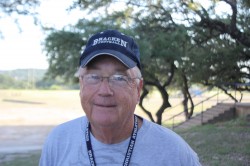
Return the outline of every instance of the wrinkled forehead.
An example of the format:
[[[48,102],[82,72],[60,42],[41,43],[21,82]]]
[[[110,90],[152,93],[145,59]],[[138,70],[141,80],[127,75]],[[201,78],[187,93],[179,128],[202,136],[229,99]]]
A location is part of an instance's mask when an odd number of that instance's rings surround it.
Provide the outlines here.
[[[101,55],[94,58],[86,65],[87,69],[91,68],[95,68],[102,65],[107,66],[114,66],[120,70],[126,70],[129,68],[123,64],[118,58],[108,55],[104,54],[106,55]]]

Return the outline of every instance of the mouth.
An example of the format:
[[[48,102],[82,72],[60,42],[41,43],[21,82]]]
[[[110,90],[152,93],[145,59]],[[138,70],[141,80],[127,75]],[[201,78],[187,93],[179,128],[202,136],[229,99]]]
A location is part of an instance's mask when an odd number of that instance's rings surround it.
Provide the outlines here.
[[[116,105],[110,104],[94,104],[95,106],[102,107],[111,108],[112,107],[116,107]]]

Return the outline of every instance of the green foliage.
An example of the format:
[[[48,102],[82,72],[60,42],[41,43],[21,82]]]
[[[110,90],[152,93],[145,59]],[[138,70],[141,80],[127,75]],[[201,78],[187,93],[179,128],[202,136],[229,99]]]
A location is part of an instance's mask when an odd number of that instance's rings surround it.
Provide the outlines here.
[[[249,9],[250,7],[250,0],[242,0],[244,5],[248,7]]]
[[[16,70],[4,71],[0,71],[0,89],[79,89],[79,87],[78,83],[65,83],[64,79],[58,76],[50,79],[48,77],[46,78],[44,77],[46,72],[46,70],[36,69],[18,69]]]
[[[46,71],[47,70],[41,69],[15,69],[17,70],[12,70],[0,71],[1,74],[7,75],[15,79],[20,80],[27,80],[31,78],[32,76],[32,79],[37,80],[41,79],[44,75]]]
[[[20,81],[16,81],[11,77],[7,75],[0,74],[0,89],[15,88],[24,88],[25,86],[25,84],[24,83]]]
[[[81,50],[81,48],[84,44],[84,42],[82,39],[82,35],[79,33],[70,32],[63,30],[62,30],[49,35],[46,39],[45,42],[45,47],[49,61],[49,68],[47,74],[48,77],[53,78],[57,76],[57,75],[61,75],[68,82],[69,78],[73,78],[73,73],[77,71],[78,62],[78,58],[80,54]]]
[[[191,77],[193,82],[201,83],[206,84],[212,84],[214,85],[219,84],[239,82],[244,82],[247,80],[247,76],[244,70],[242,70],[246,65],[248,60],[247,60],[245,55],[250,53],[250,49],[246,49],[246,48],[236,41],[231,39],[228,35],[221,35],[216,38],[209,40],[204,44],[195,46],[195,50],[200,50],[189,55],[192,60],[188,62],[188,65],[192,66],[192,68],[187,68],[188,73]]]
[[[89,0],[78,0],[76,1],[75,1],[71,7],[72,8],[77,8],[79,7],[84,9],[88,9],[89,11],[90,12],[98,9],[103,7],[104,6],[108,6],[114,1],[110,0],[95,0],[94,4],[93,1]]]
[[[217,31],[192,26],[192,21],[197,21],[189,15],[183,15],[183,18],[187,17],[190,23],[185,25],[185,21],[181,22],[174,18],[172,14],[179,13],[186,13],[182,10],[188,10],[192,5],[196,6],[195,13],[202,17],[206,18],[215,15],[223,23],[230,23],[231,14],[226,14],[216,15],[215,8],[219,1],[211,3],[210,8],[203,8],[203,2],[195,3],[192,1],[184,1],[178,5],[177,1],[170,1],[166,4],[161,1],[123,1],[124,4],[128,4],[128,7],[123,10],[110,14],[102,15],[100,22],[108,24],[112,22],[119,27],[122,26],[129,28],[133,27],[140,44],[142,61],[145,71],[145,78],[163,79],[163,83],[169,74],[172,65],[174,64],[177,69],[175,80],[178,81],[179,77],[177,73],[187,75],[188,80],[196,83],[200,83],[204,84],[209,83],[213,84],[227,82],[243,82],[247,80],[246,73],[242,72],[243,65],[239,65],[239,63],[246,65],[248,58],[242,54],[249,55],[249,51],[245,47],[228,35],[222,35]],[[111,6],[113,1],[103,1],[99,3],[93,3],[89,1],[80,0],[77,2],[84,10],[88,9],[92,12],[96,11],[100,8],[107,8]],[[238,10],[241,17],[237,17],[239,22],[246,19],[247,13],[244,13],[245,10]],[[96,29],[97,23],[90,27]],[[187,6],[180,6],[186,2]],[[82,26],[82,30],[89,26]],[[242,2],[238,2],[238,5],[241,6]],[[241,28],[246,27],[242,24]],[[228,68],[232,69],[229,73]],[[206,75],[201,73],[207,73]],[[179,80],[181,83],[183,80]]]
[[[19,89],[35,88],[35,83],[43,77],[45,73],[45,70],[35,69],[19,69],[15,70],[5,71],[0,71],[0,88],[3,89],[8,89],[12,88]]]

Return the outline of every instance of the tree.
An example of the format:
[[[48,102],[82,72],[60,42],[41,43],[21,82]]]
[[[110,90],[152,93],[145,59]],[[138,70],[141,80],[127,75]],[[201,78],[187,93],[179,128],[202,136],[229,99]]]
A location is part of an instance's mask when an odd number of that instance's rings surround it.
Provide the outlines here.
[[[36,16],[37,12],[35,11],[36,7],[40,5],[40,0],[1,0],[0,3],[0,19],[2,19],[5,17],[12,17],[13,19],[17,24],[18,27],[18,16],[23,15],[23,16],[32,15],[36,22]],[[0,36],[3,37],[3,35],[0,28]]]
[[[226,34],[230,35],[232,38],[236,40],[243,45],[249,48],[250,46],[250,35],[249,24],[244,25],[248,19],[249,15],[249,5],[249,1],[243,0],[223,0],[213,1],[212,4],[211,8],[207,10],[203,7],[202,3],[196,3],[191,0],[185,0],[184,2],[183,0],[183,5],[188,7],[190,10],[190,6],[194,6],[192,9],[196,15],[197,15],[200,20],[196,19],[194,23],[194,25],[207,29],[209,29],[211,35]],[[229,13],[223,15],[222,17],[217,15],[215,11],[215,8],[218,3],[224,3],[224,5],[229,5],[231,9],[231,14]],[[214,14],[217,17],[213,18]]]
[[[52,33],[45,40],[45,47],[49,61],[49,68],[47,72],[47,77],[49,78],[53,78],[59,75],[64,78],[65,81],[70,81],[70,77],[72,79],[73,73],[77,71],[78,61],[75,57],[79,56],[80,55],[81,47],[85,44],[81,34],[79,33],[70,32],[63,30]]]
[[[1,13],[9,16],[14,14],[23,15],[34,14],[36,13],[34,9],[36,9],[34,8],[40,4],[40,1],[38,0],[2,0],[0,3],[0,9]],[[2,17],[4,16],[0,16],[0,18]]]
[[[203,46],[199,53],[194,54],[189,58],[192,58],[194,63],[193,68],[189,68],[189,72],[191,76],[192,82],[200,83],[207,86],[215,86],[224,91],[234,100],[238,103],[238,100],[228,93],[228,90],[233,90],[231,89],[239,90],[235,83],[249,83],[249,71],[248,64],[249,58],[246,57],[249,53],[249,49],[247,49],[236,41],[233,41],[229,38],[225,39],[226,35],[225,35],[214,38],[207,41],[206,44],[198,45],[196,46],[200,48]],[[249,90],[246,85],[245,90]],[[203,56],[203,59],[199,58]],[[196,73],[192,75],[191,73]]]
[[[222,22],[227,22],[231,19],[217,16],[213,12],[216,3],[211,3],[210,8],[207,9],[192,1],[172,0],[166,2],[161,0],[155,1],[126,0],[122,1],[126,7],[118,11],[110,12],[110,8],[114,7],[117,1],[107,0],[94,2],[87,0],[77,0],[71,8],[78,6],[83,10],[87,10],[92,14],[97,12],[101,12],[98,16],[93,18],[93,21],[80,20],[78,25],[76,25],[77,31],[71,29],[68,33],[78,34],[75,36],[81,36],[78,41],[84,45],[89,35],[99,30],[110,28],[118,29],[131,35],[137,40],[140,46],[143,72],[145,83],[141,97],[140,106],[145,111],[152,121],[161,124],[163,112],[170,106],[167,89],[171,86],[175,86],[182,90],[183,96],[183,107],[185,112],[186,118],[190,118],[193,112],[194,106],[189,89],[192,84],[202,84],[208,86],[216,86],[225,90],[225,82],[228,83],[238,82],[243,83],[249,81],[249,48],[241,38],[231,36],[234,32],[230,33],[226,32],[223,33],[213,28],[211,29],[204,25],[197,16],[204,18],[210,18],[214,17]],[[153,89],[158,90],[162,97],[163,101],[154,118],[151,112],[144,107],[144,100]],[[59,51],[69,46],[59,47],[58,37],[55,37],[55,46],[49,47],[52,52],[48,52],[48,57],[52,53],[56,56],[51,56],[53,61],[60,61],[68,56],[72,56],[72,53],[65,56],[65,53]],[[245,10],[244,9],[238,22],[241,32],[245,37],[248,32],[247,24],[243,24],[247,20],[249,13]],[[61,73],[67,72],[68,68],[60,68],[61,65],[56,67],[56,63],[51,63],[51,73],[55,72],[57,67]],[[72,59],[78,60],[79,52],[75,51]],[[187,103],[190,103],[191,107],[189,108]],[[57,34],[53,31],[52,36]],[[70,69],[71,74],[75,71]],[[232,86],[227,86],[227,88],[232,88]],[[46,43],[53,40],[49,39]],[[73,47],[72,48],[78,48],[81,46]]]
[[[194,15],[191,19],[187,13],[186,17],[192,24],[194,42],[199,48],[203,48],[202,55],[206,61],[201,62],[201,59],[196,58],[197,61],[195,66],[196,72],[195,81],[206,85],[215,86],[221,89],[234,100],[239,102],[227,91],[231,89],[242,91],[242,90],[249,91],[249,86],[235,86],[238,84],[242,84],[249,83],[250,79],[250,70],[249,66],[250,52],[250,46],[249,15],[249,1],[243,0],[236,1],[234,0],[230,0],[210,1],[211,3],[210,7],[205,8],[201,1],[200,3],[188,0],[186,1],[182,1],[184,8],[182,8],[183,11],[187,10],[192,12]],[[222,4],[230,9],[228,12],[218,15],[215,8]],[[205,77],[201,72],[197,72],[201,68],[208,73]]]

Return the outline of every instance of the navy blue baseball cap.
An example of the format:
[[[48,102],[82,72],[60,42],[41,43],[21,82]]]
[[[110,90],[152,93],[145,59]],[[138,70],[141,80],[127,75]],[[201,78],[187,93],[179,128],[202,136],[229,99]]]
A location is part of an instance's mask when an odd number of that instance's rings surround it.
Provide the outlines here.
[[[138,66],[139,69],[141,69],[140,58],[140,54],[138,46],[135,42],[134,39],[116,30],[107,30],[96,34],[91,37],[90,38],[87,43],[85,49],[81,55],[80,60],[80,67],[84,67],[92,60],[96,57],[99,56],[104,55],[108,55],[112,56],[116,58],[129,68],[134,68],[132,67]]]

